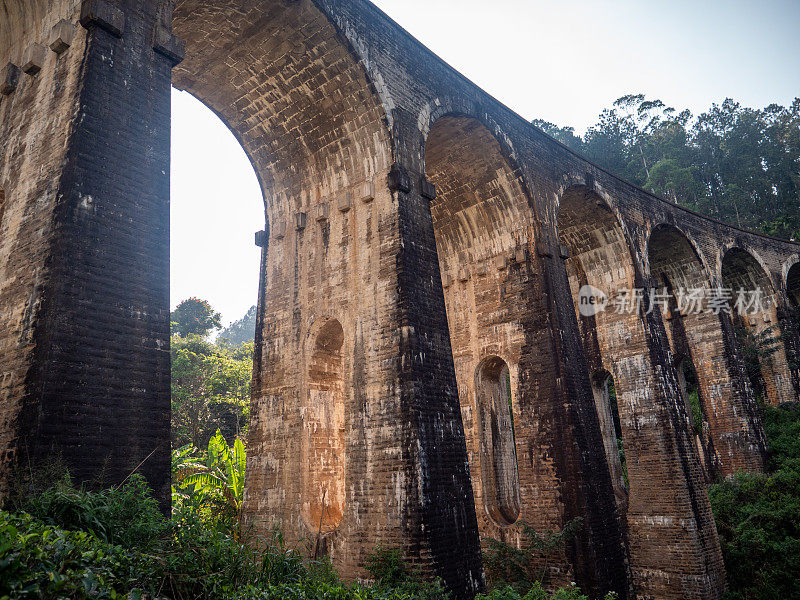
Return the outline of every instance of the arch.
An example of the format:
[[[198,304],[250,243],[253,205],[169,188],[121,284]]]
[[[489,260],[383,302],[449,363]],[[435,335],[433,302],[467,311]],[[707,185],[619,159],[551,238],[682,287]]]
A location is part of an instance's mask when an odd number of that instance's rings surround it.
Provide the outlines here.
[[[633,253],[620,223],[607,201],[592,189],[584,185],[571,185],[562,192],[558,205],[557,224],[560,243],[568,249],[567,269],[572,281],[577,284],[579,271],[585,268],[593,272],[594,278],[589,277],[590,283],[608,293],[617,289],[628,289],[634,286],[634,270]]]
[[[787,297],[791,306],[795,308],[800,307],[800,262],[796,262],[787,270],[786,281],[786,289]]]
[[[538,434],[550,417],[535,395],[548,384],[537,371],[548,358],[543,349],[534,365],[529,340],[536,307],[529,298],[543,296],[531,291],[542,279],[533,277],[529,265],[535,220],[528,187],[521,172],[504,146],[481,120],[459,113],[447,113],[436,118],[428,134],[425,149],[425,177],[437,190],[430,206],[462,416],[467,444],[474,499],[477,510],[479,530],[484,538],[491,537],[519,545],[518,527],[508,523],[529,522],[541,531],[562,528],[563,506],[558,475],[552,462],[540,458],[552,454],[550,438]],[[498,403],[504,383],[498,378],[504,364],[510,369],[509,387],[515,401],[510,414],[497,423],[514,421],[516,436],[510,431],[491,432],[491,403]],[[526,388],[520,388],[523,372],[527,373]],[[511,458],[514,445],[517,473]],[[565,573],[570,563],[563,557]],[[507,483],[498,487],[498,479]],[[519,492],[513,482],[517,477]]]
[[[216,112],[240,139],[252,161],[264,191],[269,225],[274,232],[300,212],[309,212],[326,197],[382,179],[388,172],[392,155],[387,118],[381,100],[359,60],[334,24],[311,2],[266,2],[254,0],[238,1],[235,13],[222,2],[211,3],[198,0],[177,0],[172,23],[174,33],[186,42],[186,59],[172,71],[174,86],[189,91]],[[309,52],[309,39],[313,39],[314,53]]]
[[[661,311],[667,337],[676,360],[677,374],[692,434],[707,477],[728,476],[740,471],[760,471],[763,467],[761,448],[753,406],[754,400],[731,355],[732,345],[725,333],[721,316],[707,310],[712,287],[710,275],[697,250],[686,235],[674,225],[660,224],[652,230],[648,243],[647,252],[650,274],[667,303]],[[697,390],[687,390],[687,373],[697,374]],[[696,393],[698,405],[693,405],[692,392]]]
[[[503,359],[496,356],[485,358],[478,366],[475,375],[476,405],[481,452],[480,463],[484,505],[491,518],[499,525],[511,525],[518,520],[520,512],[520,496],[513,413],[513,400],[509,367]]]
[[[731,247],[724,253],[721,264],[721,274],[723,289],[729,290],[734,298],[757,298],[759,302],[744,306],[732,305],[730,313],[737,345],[744,359],[746,371],[756,395],[774,404],[795,400],[791,374],[778,320],[776,291],[766,270],[755,256],[743,248]]]
[[[346,409],[343,350],[344,342],[344,332],[339,320],[329,319],[319,329],[314,341],[308,368],[307,391],[303,413],[302,464],[302,513],[307,528],[312,532],[330,533],[338,528],[343,518],[345,501]]]
[[[505,148],[484,124],[476,118],[455,113],[449,113],[437,119],[429,131],[425,148],[425,173],[428,180],[436,186],[436,197],[431,206],[440,259],[471,252],[477,257],[476,242],[481,236],[492,239],[494,252],[513,251],[526,240],[523,231],[533,220],[529,202],[530,194],[521,171]],[[495,232],[511,232],[511,239],[502,240]]]

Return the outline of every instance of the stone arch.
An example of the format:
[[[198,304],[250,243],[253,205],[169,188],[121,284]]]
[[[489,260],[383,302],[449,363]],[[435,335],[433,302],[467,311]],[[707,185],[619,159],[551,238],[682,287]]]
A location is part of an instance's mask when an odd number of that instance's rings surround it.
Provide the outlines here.
[[[795,262],[788,269],[785,280],[785,286],[787,298],[790,305],[795,308],[800,307],[800,262]]]
[[[483,469],[485,452],[480,415],[475,412],[480,403],[476,367],[488,356],[500,357],[509,366],[511,390],[514,398],[513,415],[519,486],[519,521],[527,521],[543,531],[563,527],[558,476],[552,464],[545,464],[540,457],[552,454],[552,439],[545,435],[547,416],[537,416],[544,402],[520,384],[522,371],[533,369],[531,349],[526,347],[530,324],[537,309],[528,299],[526,291],[537,283],[529,265],[535,218],[530,205],[530,192],[520,170],[501,143],[482,121],[459,112],[439,115],[428,132],[425,150],[425,178],[436,187],[430,207],[462,417],[466,438],[475,505],[489,509],[477,511],[479,529],[483,538],[492,537],[514,544],[522,544],[519,526],[508,526],[516,511],[511,500],[505,517],[496,510],[496,499],[484,495],[495,491],[492,482],[484,482],[484,476],[494,477],[493,469]],[[569,567],[564,556],[561,567],[565,577]],[[535,381],[540,375],[530,371],[529,381]]]
[[[721,279],[723,289],[730,290],[732,297],[730,315],[736,334],[737,345],[743,351],[750,379],[755,391],[773,404],[795,400],[791,372],[788,363],[784,344],[780,336],[781,332],[778,317],[778,298],[770,276],[760,261],[747,250],[733,246],[724,253],[721,263]],[[741,293],[757,293],[762,304],[749,306],[742,311],[735,304]]]
[[[627,524],[631,568],[638,595],[667,596],[670,592],[669,580],[680,577],[682,598],[706,598],[710,584],[715,590],[723,587],[724,573],[710,504],[703,488],[702,471],[687,432],[685,414],[668,352],[651,314],[645,312],[650,293],[634,289],[640,280],[636,256],[623,225],[604,198],[588,185],[572,185],[564,189],[558,205],[557,226],[565,268],[573,298],[584,353],[591,373],[609,372],[614,379],[628,476],[627,502],[619,502]],[[608,411],[595,384],[596,409],[601,422]],[[604,428],[604,448],[612,448],[616,442],[609,427]],[[658,558],[669,554],[677,561],[671,565]],[[692,522],[691,532],[677,522]],[[695,575],[685,577],[687,565]]]
[[[178,0],[171,21],[174,33],[186,42],[186,58],[173,70],[173,85],[196,96],[218,114],[235,133],[251,157],[265,193],[269,223],[273,232],[298,212],[312,211],[321,200],[350,191],[355,196],[365,186],[384,179],[392,162],[391,142],[383,104],[357,57],[331,21],[309,0],[294,2],[239,0],[235,11],[228,10],[225,2],[204,2],[197,0]],[[313,53],[308,45],[313,38]]]
[[[337,23],[315,1],[251,0],[176,0],[171,16],[172,34],[186,42],[185,58],[172,72],[173,85],[194,95],[220,117],[241,143],[253,165],[264,195],[266,222],[261,266],[244,515],[262,532],[278,524],[292,544],[322,529],[326,551],[343,577],[361,576],[364,555],[372,545],[408,543],[398,524],[386,524],[384,516],[408,509],[405,497],[394,492],[394,474],[405,451],[402,406],[383,407],[394,418],[368,442],[363,438],[376,416],[370,406],[384,401],[381,384],[396,377],[385,356],[396,350],[396,342],[383,332],[395,316],[397,277],[382,261],[394,261],[399,214],[387,181],[393,159],[393,145],[383,101],[355,48]],[[347,340],[335,365],[321,361],[315,338],[303,337],[308,323],[320,323],[333,306],[341,307],[336,319],[356,336]],[[378,473],[368,486],[344,486],[344,478],[357,473]],[[296,435],[308,428],[331,434],[329,447],[320,434]],[[305,472],[305,457],[317,454],[324,458]],[[343,405],[356,411],[342,421]],[[331,381],[325,381],[325,371],[341,373]],[[449,564],[439,572],[448,580]],[[344,448],[341,436],[355,442]]]
[[[490,356],[480,362],[475,373],[476,407],[481,453],[480,460],[481,478],[483,489],[484,506],[490,516],[498,525],[505,526],[514,524],[519,519],[520,509],[520,496],[513,413],[513,398],[509,366],[501,357]]]
[[[742,378],[735,359],[731,354],[731,343],[725,335],[720,315],[707,312],[704,300],[709,297],[712,287],[710,274],[697,250],[686,235],[673,225],[661,224],[652,229],[648,243],[647,252],[650,274],[667,305],[660,307],[666,332],[676,361],[677,373],[690,419],[697,411],[684,385],[684,371],[688,365],[681,365],[679,361],[688,361],[698,380],[698,399],[703,419],[700,423],[690,423],[708,477],[732,475],[740,470],[760,471],[763,467],[759,430],[752,394]]]
[[[346,409],[344,359],[344,331],[340,322],[335,319],[327,319],[317,332],[312,345],[308,367],[307,385],[302,412],[302,513],[305,524],[311,534],[321,533],[328,534],[337,529],[342,520],[346,501],[345,495],[346,451],[345,439],[346,431]]]

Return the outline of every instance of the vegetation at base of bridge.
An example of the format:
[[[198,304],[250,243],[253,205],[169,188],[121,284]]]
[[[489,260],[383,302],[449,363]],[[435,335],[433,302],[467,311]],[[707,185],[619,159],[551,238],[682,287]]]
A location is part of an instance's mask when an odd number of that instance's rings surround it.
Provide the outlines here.
[[[377,548],[365,563],[373,582],[348,584],[341,580],[327,559],[308,560],[311,544],[296,548],[288,546],[276,530],[266,539],[256,538],[225,510],[203,510],[203,500],[222,492],[217,484],[198,479],[196,489],[207,487],[196,501],[183,499],[175,503],[171,518],[164,517],[144,480],[135,473],[122,485],[101,491],[88,491],[74,486],[67,475],[53,483],[49,478],[26,483],[24,495],[13,497],[8,512],[0,510],[0,599],[114,599],[305,600],[445,600],[450,597],[438,580],[430,582],[409,567],[398,549]],[[536,583],[525,596],[525,600],[587,600],[574,586],[548,594]],[[481,596],[484,600],[511,600],[523,598],[510,587]],[[226,453],[214,450],[220,459]]]
[[[679,112],[658,100],[647,100],[643,94],[631,94],[618,99],[611,108],[602,112],[597,123],[582,136],[575,136],[574,128],[558,126],[541,120],[532,121],[535,125],[556,139],[613,173],[660,196],[700,213],[733,225],[789,239],[800,239],[800,97],[787,107],[774,104],[762,109],[746,108],[729,98],[695,118],[687,109]]]
[[[732,479],[711,486],[710,495],[725,562],[730,590],[725,600],[776,600],[800,598],[800,483],[800,404],[793,403],[776,407],[762,406],[762,413],[770,451],[767,472],[763,474],[738,474]]]
[[[297,547],[289,547],[276,529],[265,539],[256,537],[240,520],[245,454],[244,444],[237,438],[230,446],[219,431],[210,439],[207,450],[202,452],[190,444],[173,451],[172,517],[163,517],[148,485],[137,473],[117,487],[91,492],[73,485],[63,466],[56,462],[20,481],[5,510],[0,512],[0,599],[102,599],[315,600],[446,600],[450,597],[439,580],[427,581],[409,566],[398,548],[378,548],[367,557],[366,568],[372,583],[343,583],[327,558],[309,559],[316,540],[306,540]],[[539,582],[505,582],[477,600],[587,600],[574,585],[548,594]],[[571,533],[541,538],[549,552]]]

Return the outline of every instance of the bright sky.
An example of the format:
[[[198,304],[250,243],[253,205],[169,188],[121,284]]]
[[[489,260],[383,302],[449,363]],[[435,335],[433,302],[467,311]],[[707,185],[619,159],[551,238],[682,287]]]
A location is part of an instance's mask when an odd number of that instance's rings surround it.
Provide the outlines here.
[[[748,106],[763,107],[771,103],[788,104],[800,93],[800,0],[525,0],[374,0],[378,6],[451,65],[527,119],[542,118],[560,125],[573,125],[581,132],[596,121],[598,114],[623,94],[640,92],[696,114],[729,96]],[[173,92],[171,305],[193,295],[206,299],[222,313],[224,323],[240,318],[256,301],[260,250],[254,246],[253,233],[265,227],[260,188],[242,148],[216,116],[186,93]]]

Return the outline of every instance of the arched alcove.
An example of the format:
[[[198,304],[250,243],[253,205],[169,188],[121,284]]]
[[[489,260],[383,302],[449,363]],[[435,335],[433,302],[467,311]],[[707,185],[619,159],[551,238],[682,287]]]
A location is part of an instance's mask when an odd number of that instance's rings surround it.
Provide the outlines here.
[[[775,289],[768,274],[754,256],[742,248],[732,247],[723,255],[721,272],[723,288],[731,293],[730,316],[733,324],[737,347],[743,359],[750,382],[757,396],[773,404],[777,404],[795,399],[789,367],[777,317]],[[738,299],[744,299],[745,304],[737,305]],[[757,299],[757,303],[750,304],[751,299]]]
[[[517,521],[520,511],[520,496],[513,413],[513,402],[509,368],[505,361],[496,356],[484,359],[477,368],[475,377],[476,405],[478,416],[481,453],[480,458],[481,476],[485,509],[498,525],[510,525]]]
[[[320,328],[312,346],[308,369],[306,398],[303,405],[302,430],[302,505],[304,521],[310,532],[330,533],[338,527],[342,519],[345,504],[346,408],[343,355],[344,331],[339,321],[331,318]]]
[[[709,454],[713,454],[713,447],[709,448],[709,444],[713,444],[713,440],[709,440],[706,431],[709,421],[703,403],[698,374],[693,361],[685,355],[677,361],[676,366],[678,381],[690,423],[690,429],[694,438],[700,460],[708,481],[712,480],[713,476],[708,458]]]

